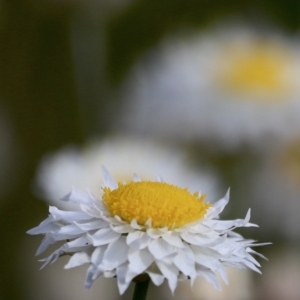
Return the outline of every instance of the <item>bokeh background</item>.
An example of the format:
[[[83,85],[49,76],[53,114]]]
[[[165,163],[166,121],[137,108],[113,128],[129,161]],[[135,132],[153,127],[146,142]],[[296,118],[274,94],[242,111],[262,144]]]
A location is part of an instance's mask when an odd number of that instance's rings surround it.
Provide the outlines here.
[[[192,294],[186,285],[180,284],[175,295],[176,299],[237,299],[275,299],[300,300],[300,125],[300,58],[300,2],[291,0],[234,1],[176,0],[73,0],[0,0],[0,252],[0,300],[16,299],[131,299],[132,287],[120,298],[114,280],[100,280],[98,285],[87,291],[83,289],[84,269],[63,270],[65,259],[39,272],[40,263],[34,255],[41,238],[26,235],[26,231],[35,226],[46,217],[49,203],[45,197],[37,192],[37,171],[46,155],[57,152],[69,145],[82,149],[92,139],[100,142],[110,136],[129,136],[138,141],[142,138],[151,144],[162,143],[168,147],[180,147],[185,153],[194,172],[213,171],[219,183],[215,196],[221,197],[231,186],[231,202],[223,218],[242,218],[250,206],[252,210],[252,221],[260,225],[260,229],[250,229],[240,232],[246,237],[274,244],[259,249],[270,261],[261,261],[263,275],[239,271],[230,277],[230,285],[221,293],[215,293],[200,281]],[[171,299],[171,294],[164,288],[150,287],[149,298]],[[250,62],[241,65],[235,59],[240,55]],[[248,77],[238,77],[240,73],[250,72]],[[243,47],[239,48],[240,39]]]

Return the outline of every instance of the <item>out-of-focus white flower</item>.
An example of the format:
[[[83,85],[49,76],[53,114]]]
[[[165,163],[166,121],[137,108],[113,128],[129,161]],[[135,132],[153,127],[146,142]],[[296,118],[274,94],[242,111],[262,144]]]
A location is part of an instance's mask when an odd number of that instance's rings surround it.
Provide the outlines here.
[[[252,146],[264,145],[268,142],[285,140],[299,135],[300,121],[300,43],[279,33],[239,25],[237,26],[222,26],[188,36],[168,37],[136,64],[124,85],[125,108],[121,112],[122,116],[117,121],[116,127],[130,131],[186,141],[194,140],[209,141],[231,150],[246,143]]]
[[[73,204],[69,202],[63,202],[59,200],[71,190],[72,186],[84,189],[88,187],[94,194],[100,197],[102,192],[100,188],[101,182],[101,166],[104,165],[108,168],[117,181],[129,181],[135,172],[146,180],[155,180],[157,175],[161,176],[163,180],[179,186],[186,187],[193,192],[197,191],[198,187],[202,186],[202,192],[209,195],[208,200],[212,201],[220,196],[217,175],[211,170],[204,170],[201,172],[191,166],[191,163],[188,158],[188,154],[178,147],[173,147],[149,140],[140,138],[126,137],[113,137],[102,140],[89,143],[86,147],[81,150],[77,147],[67,147],[56,153],[48,155],[44,158],[37,172],[37,186],[41,197],[46,198],[50,204],[55,205],[61,208],[74,208]]]
[[[262,230],[266,232],[276,234],[281,237],[288,238],[294,241],[300,241],[299,213],[300,209],[300,140],[298,139],[293,142],[267,152],[262,162],[257,170],[253,173],[248,193],[249,201],[254,209],[261,208],[257,213],[258,219],[263,220],[264,224]],[[265,219],[266,211],[270,217]],[[280,224],[275,220],[281,219]]]
[[[188,190],[160,181],[142,181],[136,174],[131,182],[118,184],[107,170],[103,167],[103,194],[101,199],[97,199],[90,191],[83,191],[75,188],[62,200],[75,202],[80,211],[63,211],[50,206],[50,216],[38,226],[28,231],[29,234],[45,234],[44,239],[37,251],[37,256],[45,251],[50,245],[60,241],[67,241],[44,260],[43,267],[54,262],[60,257],[66,255],[72,255],[65,268],[73,268],[86,263],[90,264],[87,271],[85,286],[90,287],[98,277],[103,276],[109,278],[116,276],[120,295],[125,292],[132,280],[141,275],[146,275],[156,285],[161,285],[166,278],[173,293],[179,281],[189,279],[192,285],[197,277],[203,277],[217,289],[221,288],[215,273],[220,273],[223,280],[227,283],[227,275],[224,267],[249,268],[260,273],[258,262],[253,258],[252,253],[264,257],[250,248],[265,244],[257,244],[252,240],[247,240],[233,231],[235,228],[257,226],[250,222],[250,209],[244,219],[221,221],[218,217],[229,201],[229,193],[223,198],[212,205],[204,202],[205,196],[198,193],[191,194]]]

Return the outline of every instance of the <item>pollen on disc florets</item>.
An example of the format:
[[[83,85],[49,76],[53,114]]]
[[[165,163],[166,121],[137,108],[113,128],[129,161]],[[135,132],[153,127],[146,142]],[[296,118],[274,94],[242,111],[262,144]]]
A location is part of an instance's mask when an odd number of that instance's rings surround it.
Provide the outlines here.
[[[108,210],[113,216],[117,215],[129,223],[135,218],[139,225],[144,225],[147,220],[151,219],[153,228],[164,228],[162,227],[174,228],[182,226],[200,219],[204,216],[207,210],[212,205],[204,202],[205,195],[199,195],[198,193],[192,194],[187,190],[167,183],[143,181],[141,182],[131,182],[127,184],[119,183],[117,189],[112,190],[107,187],[103,188],[104,193],[103,198]]]

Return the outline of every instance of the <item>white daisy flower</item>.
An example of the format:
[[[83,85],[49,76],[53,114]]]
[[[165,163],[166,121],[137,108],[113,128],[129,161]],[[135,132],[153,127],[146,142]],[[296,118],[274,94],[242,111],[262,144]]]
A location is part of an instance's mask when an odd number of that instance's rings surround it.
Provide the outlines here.
[[[66,201],[59,200],[71,190],[72,186],[83,189],[89,188],[96,196],[101,197],[103,191],[99,188],[101,183],[101,166],[104,165],[108,168],[117,181],[129,181],[135,173],[139,174],[144,180],[155,180],[157,175],[161,176],[164,180],[170,183],[188,188],[193,192],[197,192],[199,184],[204,190],[201,191],[211,196],[207,199],[210,201],[220,196],[219,191],[220,184],[215,173],[212,169],[207,169],[200,171],[193,167],[189,161],[188,153],[176,146],[170,146],[147,139],[141,138],[113,136],[102,140],[96,140],[89,142],[83,149],[73,146],[66,147],[56,153],[45,156],[37,171],[36,180],[36,187],[37,193],[41,198],[45,199],[51,204],[63,209],[74,209],[74,204]]]
[[[238,227],[250,227],[256,225],[249,222],[250,218],[250,209],[244,219],[239,219],[231,221],[222,221],[218,220],[220,214],[229,201],[229,193],[223,198],[214,204],[204,202],[205,195],[197,193],[191,194],[188,190],[160,181],[141,181],[136,174],[134,180],[128,183],[117,183],[103,166],[103,195],[101,199],[97,199],[90,191],[84,191],[74,188],[64,199],[78,204],[79,211],[62,211],[51,205],[49,210],[50,214],[39,226],[28,231],[29,234],[44,234],[45,238],[37,251],[37,255],[41,254],[48,246],[57,242],[65,241],[63,245],[56,250],[48,257],[42,260],[44,263],[42,267],[54,262],[60,257],[66,255],[72,256],[65,267],[67,269],[79,266],[85,263],[89,264],[86,277],[85,286],[90,287],[99,276],[110,277],[116,277],[120,294],[123,294],[131,282],[141,275],[151,279],[155,285],[161,285],[166,278],[173,293],[179,280],[190,279],[192,284],[197,277],[203,277],[217,289],[221,288],[215,273],[220,273],[223,280],[227,283],[227,277],[224,267],[249,268],[260,273],[259,264],[251,254],[261,255],[250,248],[265,244],[257,244],[252,240],[247,240],[232,230]]]
[[[139,133],[188,141],[193,140],[210,141],[229,149],[234,149],[244,143],[256,146],[260,144],[264,145],[271,139],[275,142],[299,136],[300,114],[300,45],[298,41],[273,31],[257,29],[237,24],[237,26],[227,26],[223,25],[206,31],[166,38],[159,45],[144,56],[134,67],[124,85],[122,92],[125,96],[124,103],[126,107],[120,112],[121,116],[117,118],[116,128]]]

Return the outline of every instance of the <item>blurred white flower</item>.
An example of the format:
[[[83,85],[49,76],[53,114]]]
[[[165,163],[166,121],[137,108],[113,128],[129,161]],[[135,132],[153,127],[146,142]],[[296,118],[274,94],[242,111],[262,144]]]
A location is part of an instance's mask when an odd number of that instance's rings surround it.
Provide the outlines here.
[[[231,25],[223,24],[204,31],[186,35],[179,35],[166,38],[155,48],[150,51],[136,64],[124,85],[122,92],[125,96],[122,115],[117,121],[116,128],[140,133],[186,141],[194,140],[210,141],[228,149],[234,149],[243,144],[256,145],[265,144],[269,142],[285,140],[300,135],[300,42],[277,32],[244,26],[240,24]]]
[[[209,195],[207,201],[212,201],[220,196],[220,185],[216,174],[211,170],[198,171],[188,159],[188,154],[181,149],[174,146],[169,146],[146,139],[129,137],[113,137],[102,140],[96,140],[90,143],[81,150],[77,147],[67,147],[56,153],[45,156],[37,171],[36,183],[36,187],[40,197],[45,198],[50,204],[55,205],[61,208],[74,208],[72,203],[59,201],[61,198],[71,190],[72,186],[84,189],[88,187],[95,195],[101,197],[101,166],[106,165],[117,181],[128,181],[136,173],[146,180],[156,180],[157,175],[168,182],[182,187],[186,187],[192,192],[196,192],[199,186],[201,186],[202,192]]]
[[[203,277],[217,289],[221,289],[215,273],[220,274],[224,282],[229,281],[224,267],[248,268],[260,273],[260,264],[254,259],[252,254],[264,257],[250,248],[268,243],[257,244],[252,240],[245,239],[239,234],[233,231],[237,228],[257,226],[250,222],[250,209],[244,219],[229,220],[223,221],[219,220],[219,216],[229,201],[229,193],[213,205],[204,201],[205,196],[198,193],[192,194],[186,189],[160,181],[142,181],[136,174],[129,183],[117,183],[106,169],[102,168],[103,175],[102,198],[97,198],[89,191],[84,191],[74,188],[63,200],[72,202],[78,206],[79,211],[62,211],[53,206],[49,208],[50,216],[38,226],[28,231],[29,234],[44,234],[45,237],[37,251],[37,255],[41,254],[53,243],[65,241],[63,245],[46,258],[42,267],[54,262],[60,257],[66,255],[72,255],[65,268],[69,269],[89,262],[85,283],[85,287],[90,287],[98,277],[103,276],[107,278],[116,277],[120,294],[122,295],[136,276],[145,275],[158,287],[166,279],[172,293],[177,286],[178,281],[190,279],[191,286],[197,277]]]
[[[282,238],[288,238],[294,241],[300,241],[300,228],[299,223],[300,201],[300,138],[291,143],[269,151],[265,155],[257,170],[253,172],[249,186],[248,200],[251,207],[255,209],[260,208],[257,212],[256,217],[264,223],[261,230],[270,233],[272,232]],[[266,212],[271,217],[265,218]],[[278,223],[278,219],[282,220]]]

